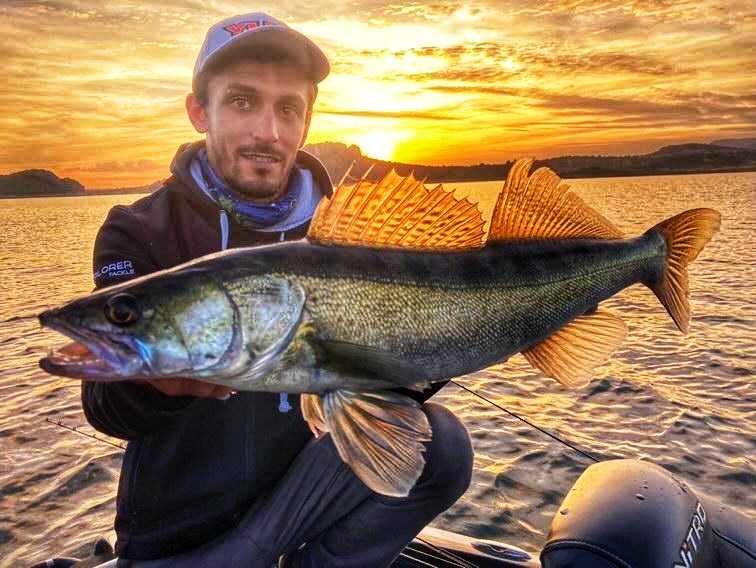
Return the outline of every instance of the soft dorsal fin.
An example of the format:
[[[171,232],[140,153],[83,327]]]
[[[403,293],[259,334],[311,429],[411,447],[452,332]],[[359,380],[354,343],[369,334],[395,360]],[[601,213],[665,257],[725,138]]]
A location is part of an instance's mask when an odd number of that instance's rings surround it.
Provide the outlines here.
[[[410,174],[404,178],[392,170],[378,182],[370,181],[364,177],[352,184],[340,184],[331,198],[321,200],[311,223],[308,238],[313,242],[324,244],[374,246],[390,248],[438,249],[465,249],[481,247],[485,239],[484,220],[476,204],[466,199],[460,199],[440,185],[430,188]]]
[[[512,167],[494,208],[488,240],[493,241],[516,239],[602,238],[606,239],[619,238],[623,235],[613,224],[586,204],[550,169],[543,167],[528,175],[530,169],[533,163],[533,159],[520,159]]]
[[[594,368],[605,361],[622,342],[626,335],[626,325],[620,318],[606,311],[596,311],[576,318],[539,343],[522,352],[528,361],[547,376],[555,379],[566,386],[579,387],[588,383]]]

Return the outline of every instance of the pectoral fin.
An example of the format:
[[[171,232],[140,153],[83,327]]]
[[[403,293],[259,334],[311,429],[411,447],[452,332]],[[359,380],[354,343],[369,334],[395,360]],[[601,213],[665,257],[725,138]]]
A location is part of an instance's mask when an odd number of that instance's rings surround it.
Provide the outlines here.
[[[433,378],[429,376],[426,369],[415,364],[407,358],[400,357],[394,352],[374,347],[342,341],[320,340],[317,344],[325,353],[329,363],[336,367],[346,368],[366,376],[387,381],[390,387],[394,385],[413,389],[421,390],[427,386],[429,380]],[[384,388],[378,385],[371,388]]]
[[[431,439],[431,429],[427,418],[417,402],[403,395],[387,391],[355,392],[344,390],[336,390],[321,396],[309,394],[302,396],[302,409],[305,419],[313,430],[329,431],[341,458],[371,490],[385,495],[398,497],[407,495],[421,474],[425,464],[423,443]]]
[[[576,318],[544,340],[523,352],[526,359],[547,376],[554,378],[566,386],[579,387],[587,384],[594,368],[605,361],[622,342],[626,334],[626,325],[620,318],[606,311],[597,311]]]

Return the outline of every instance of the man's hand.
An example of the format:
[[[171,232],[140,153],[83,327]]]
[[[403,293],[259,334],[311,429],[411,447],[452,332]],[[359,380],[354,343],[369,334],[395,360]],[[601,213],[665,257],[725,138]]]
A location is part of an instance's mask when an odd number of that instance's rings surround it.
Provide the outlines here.
[[[165,379],[159,379],[140,381],[148,384],[162,393],[171,396],[192,396],[205,398],[226,399],[234,392],[231,388],[186,378],[167,378]]]

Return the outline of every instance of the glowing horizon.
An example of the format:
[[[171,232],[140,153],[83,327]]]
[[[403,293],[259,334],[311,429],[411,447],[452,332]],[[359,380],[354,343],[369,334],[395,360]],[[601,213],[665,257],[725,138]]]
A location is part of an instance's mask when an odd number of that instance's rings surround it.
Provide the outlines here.
[[[628,0],[614,4],[602,0],[430,2],[394,3],[360,0],[346,6],[318,1],[307,14],[294,2],[263,3],[253,8],[242,2],[217,2],[205,9],[176,0],[110,6],[73,0],[6,2],[0,9],[0,40],[7,85],[0,92],[0,174],[41,167],[94,188],[140,186],[167,177],[170,160],[181,143],[199,139],[184,115],[183,100],[190,89],[192,64],[208,26],[225,17],[255,8],[273,14],[316,41],[331,59],[332,73],[321,85],[308,143],[334,141],[357,145],[370,157],[428,165],[495,163],[522,156],[547,157],[570,154],[624,154],[649,152],[665,144],[754,136],[756,115],[754,4],[746,1],[685,1],[662,5],[644,0]]]

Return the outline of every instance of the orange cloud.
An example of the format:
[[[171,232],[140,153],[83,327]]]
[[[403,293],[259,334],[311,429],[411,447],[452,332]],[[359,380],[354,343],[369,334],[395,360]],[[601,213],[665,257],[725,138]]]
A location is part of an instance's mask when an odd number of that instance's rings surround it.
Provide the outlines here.
[[[306,14],[296,2],[285,0],[259,8],[280,17],[318,42],[332,61],[332,74],[321,86],[309,141],[335,140],[360,144],[385,157],[431,164],[495,162],[523,155],[647,151],[657,144],[753,135],[756,111],[754,68],[756,10],[750,1],[685,0],[671,4],[635,0],[614,4],[599,0],[488,0],[402,3],[361,0],[347,4],[314,1]],[[121,5],[55,1],[5,1],[0,8],[0,48],[5,84],[0,94],[0,174],[27,168],[47,168],[82,181],[88,187],[147,184],[164,176],[177,146],[196,137],[184,115],[183,100],[189,89],[194,58],[209,24],[240,9],[166,0]]]

